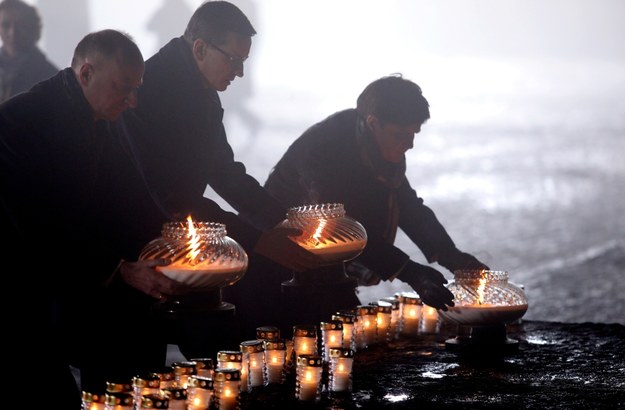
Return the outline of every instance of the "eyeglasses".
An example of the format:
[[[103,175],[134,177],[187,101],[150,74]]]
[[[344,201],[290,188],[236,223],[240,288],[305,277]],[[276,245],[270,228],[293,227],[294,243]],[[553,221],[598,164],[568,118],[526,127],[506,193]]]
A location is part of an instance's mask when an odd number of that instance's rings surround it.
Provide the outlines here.
[[[247,60],[247,57],[243,58],[233,55],[227,52],[212,42],[208,42],[211,46],[217,50],[226,57],[230,65],[235,68],[243,67],[244,62]]]

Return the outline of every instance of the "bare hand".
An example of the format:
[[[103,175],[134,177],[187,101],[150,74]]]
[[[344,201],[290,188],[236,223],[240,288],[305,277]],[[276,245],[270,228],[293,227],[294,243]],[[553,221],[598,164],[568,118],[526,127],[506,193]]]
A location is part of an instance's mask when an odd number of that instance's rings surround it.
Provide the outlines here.
[[[155,268],[158,266],[166,266],[171,262],[166,259],[155,259],[153,260],[144,260],[133,262],[126,261],[121,264],[120,269],[120,275],[124,282],[148,295],[160,300],[166,300],[171,296],[184,294],[190,291],[188,286],[169,278]]]
[[[302,234],[301,230],[294,228],[288,228],[278,227],[265,232],[261,236],[254,248],[254,251],[288,268],[299,272],[317,268],[328,264],[318,256],[300,246],[288,237],[297,237]]]

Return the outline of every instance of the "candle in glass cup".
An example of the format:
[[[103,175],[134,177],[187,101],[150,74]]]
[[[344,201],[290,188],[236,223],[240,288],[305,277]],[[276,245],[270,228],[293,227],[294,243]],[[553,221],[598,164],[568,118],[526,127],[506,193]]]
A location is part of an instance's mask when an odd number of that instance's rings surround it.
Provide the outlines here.
[[[214,366],[215,368],[214,362],[212,358],[193,358],[189,361],[196,363],[196,369],[195,374],[199,376],[209,377],[212,378],[213,374]]]
[[[159,375],[155,373],[149,373],[145,375],[139,375],[132,378],[133,394],[136,409],[140,408],[142,402],[141,400],[142,396],[150,394],[158,394],[160,391],[160,383],[161,381]]]
[[[439,319],[437,309],[427,305],[424,305],[422,311],[420,330],[421,333],[437,333],[439,325]]]
[[[221,368],[217,367],[214,372],[214,395],[215,399],[214,406],[216,410],[236,410],[239,406],[239,396],[241,380],[240,377],[240,370],[231,368]]]
[[[190,376],[196,374],[196,363],[191,361],[172,362],[172,367],[174,375],[175,385],[179,387],[187,388],[188,381]]]
[[[264,340],[263,342],[265,361],[265,385],[274,384],[279,384],[283,382],[284,372],[286,361],[286,344],[284,340],[277,339],[279,340]]]
[[[301,401],[317,401],[320,397],[320,388],[323,368],[322,365],[323,361],[321,356],[313,354],[306,354],[297,356],[296,398]]]
[[[330,361],[329,349],[338,347],[342,347],[343,341],[343,323],[338,320],[331,320],[333,321],[320,322],[321,333],[322,337],[322,357],[325,363]]]
[[[104,399],[104,410],[134,410],[134,400],[132,392],[110,392],[106,391]],[[91,410],[91,407],[85,407],[85,410]]]
[[[355,339],[355,323],[356,317],[354,313],[342,312],[340,311],[332,315],[332,320],[338,320],[342,322],[343,326],[343,340],[342,347],[349,348],[355,350],[356,346]]]
[[[240,344],[240,348],[243,355],[242,358],[242,374],[247,373],[247,379],[241,381],[242,391],[250,391],[256,387],[264,386],[264,352],[263,341],[257,339],[241,342]]]
[[[391,323],[392,305],[389,303],[382,300],[378,300],[377,302],[372,303],[372,305],[377,307],[376,323],[377,327],[377,342],[382,344],[383,343],[388,343],[391,338]]]
[[[419,296],[413,292],[403,292],[399,294],[398,298],[400,302],[400,334],[404,335],[413,336],[418,334],[421,318],[422,302]]]
[[[360,305],[355,309],[357,309],[358,319],[361,324],[363,331],[363,337],[362,346],[358,346],[365,348],[376,344],[377,334],[377,306],[365,305]]]
[[[380,300],[391,304],[391,312],[390,327],[389,334],[390,340],[396,340],[399,336],[400,311],[400,302],[397,296],[392,296],[390,297],[385,297]]]
[[[217,364],[216,368],[223,368],[234,369],[239,370],[239,374],[240,386],[247,386],[247,370],[242,366],[243,355],[240,351],[228,350],[222,350],[217,352]]]
[[[187,407],[187,394],[188,390],[178,386],[172,387],[174,386],[162,389],[163,395],[169,400],[168,406],[168,410],[196,410],[196,408],[191,407]],[[191,382],[192,378],[196,376],[191,376],[188,382]],[[203,408],[206,409],[206,407]]]
[[[330,377],[329,390],[333,392],[349,392],[352,388],[352,372],[354,352],[352,349],[340,347],[342,348],[336,348],[330,349]]]
[[[214,394],[214,380],[210,377],[197,375],[193,375],[189,378],[187,390],[187,410],[205,410],[211,406]]]
[[[82,408],[88,410],[104,410],[105,406],[105,394],[101,394],[97,392],[87,391],[83,390],[81,394]]]
[[[304,324],[302,325],[295,325],[293,328],[293,333],[294,353],[296,357],[302,354],[318,354],[317,337],[317,325],[310,325]]]

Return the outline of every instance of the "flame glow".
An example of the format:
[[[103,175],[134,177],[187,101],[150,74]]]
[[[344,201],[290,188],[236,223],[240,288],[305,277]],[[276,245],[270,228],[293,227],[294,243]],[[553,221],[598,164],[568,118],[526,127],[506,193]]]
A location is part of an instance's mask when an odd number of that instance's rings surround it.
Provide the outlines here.
[[[315,245],[317,245],[321,243],[322,235],[324,229],[327,223],[328,222],[324,219],[320,219],[317,228],[316,227],[315,232],[312,236],[312,237],[315,241]]]
[[[190,238],[188,242],[188,247],[189,251],[188,251],[186,256],[189,260],[189,264],[193,264],[193,262],[201,250],[199,250],[201,244],[200,242],[200,238],[195,229],[193,221],[190,215],[187,217],[188,227],[188,232],[187,236]]]
[[[486,282],[486,278],[481,278],[479,281],[479,285],[477,289],[478,299],[478,304],[482,305],[484,302],[485,290]]]

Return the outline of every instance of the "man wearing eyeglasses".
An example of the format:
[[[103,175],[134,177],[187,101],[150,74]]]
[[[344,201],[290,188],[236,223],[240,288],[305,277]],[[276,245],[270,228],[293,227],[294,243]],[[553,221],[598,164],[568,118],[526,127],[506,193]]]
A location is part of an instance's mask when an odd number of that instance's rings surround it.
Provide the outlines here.
[[[295,244],[287,235],[299,234],[296,230],[274,228],[286,216],[286,209],[267,192],[258,181],[247,173],[244,164],[236,162],[223,125],[223,111],[218,93],[225,90],[236,78],[244,76],[244,63],[250,51],[255,29],[242,11],[227,1],[209,1],[202,4],[191,17],[183,36],[174,38],[147,61],[142,86],[139,90],[137,107],[125,113],[119,130],[128,138],[133,154],[156,201],[173,219],[182,220],[190,213],[194,219],[225,223],[228,234],[239,242],[247,251],[276,262],[290,269],[300,271],[320,266],[321,261],[318,257]],[[208,184],[237,211],[238,215],[223,210],[214,202],[203,196]],[[255,257],[250,257],[250,264],[254,263]]]

